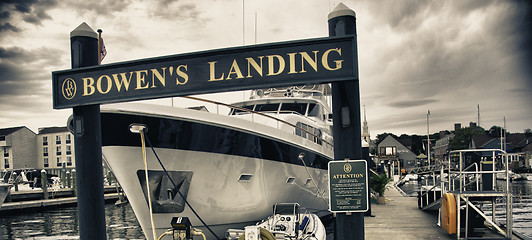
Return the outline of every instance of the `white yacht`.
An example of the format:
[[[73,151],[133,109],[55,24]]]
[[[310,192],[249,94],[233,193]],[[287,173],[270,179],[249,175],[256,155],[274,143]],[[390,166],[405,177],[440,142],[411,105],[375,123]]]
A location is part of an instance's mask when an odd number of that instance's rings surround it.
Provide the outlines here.
[[[331,110],[327,100],[330,93],[330,85],[312,85],[309,86],[263,89],[254,90],[249,100],[227,105],[231,109],[228,115],[174,107],[133,103],[102,106],[101,114],[102,144],[103,158],[111,169],[125,192],[147,239],[152,239],[159,236],[169,229],[172,217],[188,217],[194,227],[199,228],[207,235],[207,239],[216,239],[196,215],[221,239],[228,228],[240,228],[254,223],[270,215],[273,205],[277,203],[298,203],[305,212],[320,214],[326,213],[328,208],[327,164],[333,158]],[[140,134],[130,130],[145,127],[145,142],[141,139]],[[143,141],[146,147],[144,156],[142,149]]]

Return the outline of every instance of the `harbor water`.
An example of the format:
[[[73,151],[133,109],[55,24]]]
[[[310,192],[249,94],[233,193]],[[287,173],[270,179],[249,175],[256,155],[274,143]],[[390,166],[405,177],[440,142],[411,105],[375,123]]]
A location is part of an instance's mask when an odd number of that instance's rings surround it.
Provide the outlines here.
[[[0,215],[0,239],[12,240],[13,239],[35,239],[39,240],[44,239],[79,239],[78,213],[76,207],[68,207],[64,208],[59,208],[42,211],[31,211],[12,214],[4,214]],[[129,204],[124,204],[117,206],[113,204],[106,204],[105,208],[108,239],[145,239],[139,224],[132,209]],[[532,239],[532,181],[517,181],[510,183],[511,192],[514,196],[513,219],[514,219],[513,226],[515,231],[522,235],[526,239]],[[420,186],[417,181],[411,181],[401,186],[401,189],[410,195],[415,196],[416,192]],[[503,185],[504,181],[497,181],[497,185]],[[499,218],[499,206],[496,210],[497,217]],[[490,214],[492,210],[486,209],[485,213]],[[501,207],[505,203],[500,203]]]
[[[64,208],[59,208],[43,211],[32,211],[17,213],[4,214],[0,215],[0,239],[4,240],[27,239],[43,240],[74,239],[79,239],[78,213],[76,207],[66,207]],[[124,204],[117,206],[113,204],[105,204],[107,231],[108,239],[145,239],[139,224],[132,209],[129,204]]]
[[[513,231],[526,239],[532,239],[532,181],[515,181],[510,183],[510,191],[513,196]],[[404,192],[410,196],[417,196],[417,192],[421,186],[425,184],[425,179],[420,182],[416,181],[409,181],[400,187]],[[496,216],[497,222],[505,223],[505,219],[504,215],[505,203],[499,201],[496,205]],[[483,206],[482,209],[487,216],[491,216],[491,206]],[[504,181],[497,180],[497,185],[498,189],[504,189],[506,182]]]

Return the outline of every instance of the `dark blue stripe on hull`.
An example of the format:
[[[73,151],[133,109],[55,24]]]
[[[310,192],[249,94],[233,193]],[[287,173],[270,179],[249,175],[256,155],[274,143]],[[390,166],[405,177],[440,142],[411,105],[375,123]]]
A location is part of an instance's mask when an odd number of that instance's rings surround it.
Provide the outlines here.
[[[188,121],[135,115],[129,114],[101,113],[102,142],[102,146],[140,146],[140,140],[139,135],[129,132],[129,125],[133,123],[140,123],[148,126],[148,130],[147,135],[154,147],[214,153],[271,160],[299,165],[304,165],[298,158],[299,154],[304,153],[306,165],[314,168],[327,169],[327,164],[330,159],[322,155],[311,152],[299,147],[248,133],[226,128]]]

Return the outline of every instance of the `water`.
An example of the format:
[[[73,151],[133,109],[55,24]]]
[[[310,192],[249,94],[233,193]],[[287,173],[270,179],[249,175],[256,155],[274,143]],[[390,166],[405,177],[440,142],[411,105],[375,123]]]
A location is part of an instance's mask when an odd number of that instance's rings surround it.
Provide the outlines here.
[[[14,214],[4,214],[0,216],[0,239],[12,240],[17,239],[34,239],[38,240],[59,239],[79,239],[78,211],[76,207],[68,207],[66,208],[60,208],[43,211],[32,211],[24,213]],[[132,209],[129,204],[123,204],[119,206],[112,204],[107,204],[105,207],[108,239],[145,239],[139,224]]]
[[[75,207],[53,209],[44,211],[32,211],[24,213],[5,215],[0,215],[0,239],[12,240],[17,239],[53,240],[60,239],[79,239],[78,213]],[[145,238],[132,209],[129,204],[123,204],[119,206],[112,204],[107,204],[105,208],[108,239],[145,239]],[[510,188],[514,196],[513,218],[514,230],[522,234],[526,237],[532,239],[532,181],[520,181],[510,183]],[[420,188],[416,181],[411,181],[400,187],[407,193],[414,193]],[[496,214],[498,221],[504,221],[501,209],[504,203],[501,203],[496,205]],[[504,181],[497,181],[498,187],[504,187]],[[491,214],[491,210],[485,209],[485,214]]]
[[[517,181],[513,182],[510,182],[510,191],[513,195],[513,209],[512,213],[513,223],[513,230],[523,235],[525,238],[532,239],[532,181]],[[410,181],[401,186],[401,189],[411,196],[416,196],[420,186],[425,184],[424,179],[419,185],[417,181]],[[505,202],[497,202],[496,207],[496,222],[505,223],[505,216],[504,212],[505,208]],[[487,204],[482,207],[482,209],[487,216],[491,216],[491,205]],[[506,182],[504,181],[497,181],[497,189],[504,189]]]

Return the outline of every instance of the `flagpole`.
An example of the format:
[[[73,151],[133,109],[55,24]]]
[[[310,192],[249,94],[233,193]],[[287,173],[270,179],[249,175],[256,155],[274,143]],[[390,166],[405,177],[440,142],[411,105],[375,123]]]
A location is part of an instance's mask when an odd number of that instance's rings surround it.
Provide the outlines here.
[[[428,110],[427,115],[427,145],[428,165],[430,170],[431,161],[430,148],[430,141],[429,124],[429,120],[430,110]]]
[[[101,39],[101,35],[103,31],[100,29],[97,30],[98,34],[98,65],[101,65],[101,59],[102,61],[101,56],[102,48]]]

